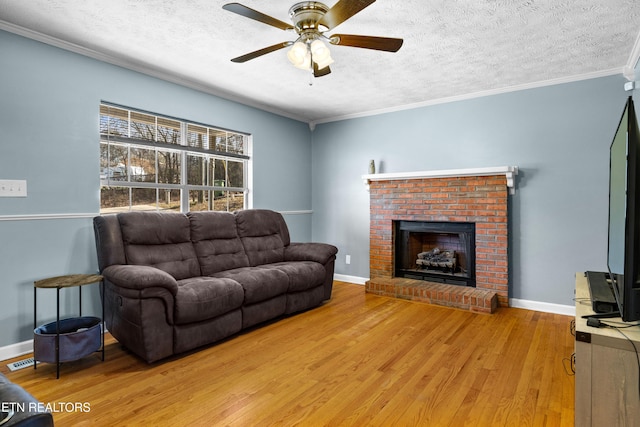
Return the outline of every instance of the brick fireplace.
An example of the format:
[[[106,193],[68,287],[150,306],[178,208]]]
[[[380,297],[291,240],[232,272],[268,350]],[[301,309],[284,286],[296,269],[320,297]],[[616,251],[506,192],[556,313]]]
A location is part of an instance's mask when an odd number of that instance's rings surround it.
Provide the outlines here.
[[[508,306],[509,278],[508,253],[508,193],[514,191],[514,178],[517,173],[517,167],[488,168],[393,174],[364,175],[365,183],[369,186],[370,196],[370,279],[365,286],[366,292],[460,308],[477,312],[492,313],[499,306]],[[394,255],[395,235],[394,224],[398,221],[431,221],[475,224],[475,287],[412,279],[396,276]]]

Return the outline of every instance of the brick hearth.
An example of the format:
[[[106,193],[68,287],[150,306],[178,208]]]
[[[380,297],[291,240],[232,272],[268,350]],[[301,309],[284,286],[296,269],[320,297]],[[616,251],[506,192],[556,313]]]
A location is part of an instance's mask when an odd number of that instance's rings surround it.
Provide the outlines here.
[[[503,175],[433,178],[385,179],[381,177],[370,180],[370,279],[365,285],[366,292],[456,307],[481,312],[493,312],[499,305],[508,307],[508,252],[507,177]],[[394,235],[393,224],[394,220],[471,222],[476,224],[476,288],[444,284],[394,277],[394,262],[393,255]]]
[[[365,286],[366,292],[378,295],[401,299],[405,299],[443,306],[447,306],[482,313],[492,313],[498,308],[498,296],[496,292],[478,289],[473,287],[450,285],[406,278],[376,278],[367,281]]]

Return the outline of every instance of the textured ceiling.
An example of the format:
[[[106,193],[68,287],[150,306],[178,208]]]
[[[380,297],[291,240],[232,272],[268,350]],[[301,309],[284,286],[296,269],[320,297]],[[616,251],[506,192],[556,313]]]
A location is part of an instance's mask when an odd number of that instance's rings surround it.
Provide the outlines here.
[[[398,53],[392,53],[341,46],[330,46],[334,62],[331,75],[315,79],[290,64],[283,49],[242,64],[229,62],[231,58],[277,43],[295,39],[296,35],[223,10],[223,0],[0,0],[0,28],[154,75],[307,122],[316,123],[462,98],[482,94],[621,73],[631,77],[640,52],[640,0],[428,0],[379,0],[328,33],[358,34],[403,38],[405,43]],[[243,0],[242,4],[289,23],[288,10],[295,0]],[[337,1],[327,0],[326,4],[331,7]]]

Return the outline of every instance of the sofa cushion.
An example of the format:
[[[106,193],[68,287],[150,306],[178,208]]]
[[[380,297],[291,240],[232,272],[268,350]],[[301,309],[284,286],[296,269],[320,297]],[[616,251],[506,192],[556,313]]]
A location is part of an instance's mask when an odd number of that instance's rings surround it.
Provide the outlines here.
[[[319,263],[311,261],[298,261],[294,262],[285,262],[261,266],[261,268],[271,268],[286,272],[289,281],[288,292],[296,292],[309,289],[317,286],[323,283],[326,271],[323,265]]]
[[[186,215],[175,213],[149,212],[128,212],[118,214],[127,264],[153,266],[170,274],[177,280],[193,277],[200,276],[200,267],[190,237],[190,223]]]
[[[284,247],[290,244],[290,238],[286,224],[280,213],[267,210],[244,210],[235,213],[238,233],[251,266],[280,262],[284,260]]]
[[[289,279],[286,273],[280,270],[258,267],[243,267],[245,268],[234,269],[217,273],[212,277],[232,279],[240,284],[244,289],[244,305],[251,304],[269,299],[278,295],[286,293],[289,285]]]
[[[287,299],[287,294],[282,294],[273,298],[253,304],[243,305],[242,310],[242,328],[248,328],[255,325],[278,317],[285,314]]]
[[[187,214],[191,225],[191,237],[200,265],[202,275],[209,275],[226,270],[249,266],[249,262],[237,232],[236,223],[236,218],[232,213],[207,211],[205,212],[191,212]]]
[[[335,259],[338,249],[334,246],[329,244],[312,242],[314,243],[292,243],[288,246],[285,247],[285,261],[315,261],[323,265]]]
[[[193,349],[200,346],[212,343],[230,336],[238,332],[242,329],[242,325],[243,317],[241,309],[237,309],[214,318],[201,322],[197,322],[179,325],[174,326],[174,352],[179,353]],[[210,378],[205,378],[206,382]]]
[[[124,249],[120,226],[118,220],[117,215],[113,214],[94,217],[93,221],[98,261],[98,267],[100,271],[111,265],[118,264],[126,264]]]
[[[289,314],[306,310],[312,307],[320,305],[325,298],[324,293],[324,286],[318,286],[304,291],[288,293],[287,295],[287,301],[285,314]]]
[[[213,318],[229,312],[238,308],[242,305],[244,297],[244,291],[238,282],[230,279],[223,278],[201,277],[195,277],[178,281],[178,290],[175,300],[175,313],[174,318],[176,324],[184,324],[201,321]]]

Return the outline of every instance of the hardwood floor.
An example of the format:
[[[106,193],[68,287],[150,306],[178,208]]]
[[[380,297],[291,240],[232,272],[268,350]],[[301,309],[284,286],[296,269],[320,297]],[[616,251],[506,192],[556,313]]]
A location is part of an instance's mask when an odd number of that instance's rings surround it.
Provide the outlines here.
[[[503,307],[493,316],[364,294],[364,286],[335,282],[333,298],[322,307],[271,323],[198,351],[150,365],[123,350],[117,342],[108,336],[105,363],[95,356],[62,365],[60,380],[55,379],[55,365],[39,364],[37,371],[30,368],[8,373],[4,362],[1,371],[43,402],[62,412],[53,413],[56,426],[192,425],[285,426],[293,425],[502,426],[574,426],[574,378],[566,372],[564,359],[571,358],[574,340],[569,330],[571,317]],[[79,410],[69,410],[75,404],[87,404]]]

